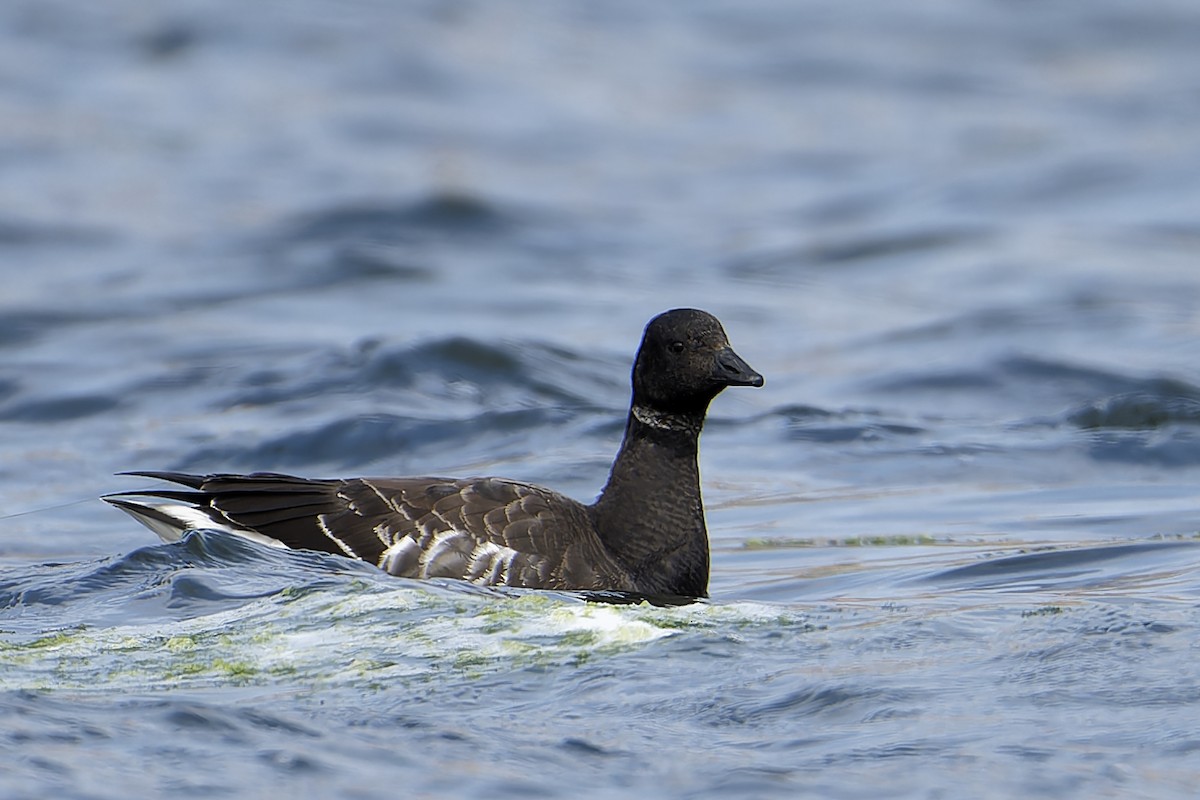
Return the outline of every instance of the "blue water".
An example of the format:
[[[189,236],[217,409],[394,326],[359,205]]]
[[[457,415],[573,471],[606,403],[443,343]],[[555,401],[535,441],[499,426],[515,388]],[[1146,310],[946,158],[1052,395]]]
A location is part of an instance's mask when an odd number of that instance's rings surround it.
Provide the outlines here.
[[[1200,315],[1200,7],[1183,0],[1027,4],[982,0],[849,3],[707,0],[685,4],[178,2],[8,0],[0,9],[0,797],[89,798],[156,796],[521,797],[1193,797],[1200,778],[1200,371],[1195,357]],[[676,305],[712,310],[767,387],[726,391],[715,403],[700,452],[714,557],[710,601],[677,608],[589,603],[570,595],[399,581],[342,558],[265,548],[205,531],[167,546],[97,496],[144,485],[119,470],[285,471],[308,475],[493,474],[541,483],[590,501],[603,483],[623,427],[630,361],[647,318]]]

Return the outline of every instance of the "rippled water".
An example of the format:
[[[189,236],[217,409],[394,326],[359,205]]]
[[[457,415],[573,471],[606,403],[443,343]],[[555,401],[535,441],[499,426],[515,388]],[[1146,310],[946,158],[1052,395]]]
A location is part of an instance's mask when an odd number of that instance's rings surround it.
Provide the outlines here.
[[[94,798],[168,795],[695,797],[1192,797],[1200,778],[1200,582],[1199,499],[1200,161],[1200,9],[1179,0],[1124,4],[694,2],[682,6],[352,2],[99,4],[14,0],[0,17],[0,539],[0,796]],[[96,496],[138,486],[126,469],[275,470],[309,474],[493,474],[539,482],[589,501],[603,483],[623,426],[631,356],[648,317],[683,304],[713,310],[767,387],[728,391],[715,403],[701,451],[714,559],[710,601],[677,608],[591,603],[565,593],[484,591],[452,583],[407,583],[339,558],[264,548],[205,531],[166,546]]]

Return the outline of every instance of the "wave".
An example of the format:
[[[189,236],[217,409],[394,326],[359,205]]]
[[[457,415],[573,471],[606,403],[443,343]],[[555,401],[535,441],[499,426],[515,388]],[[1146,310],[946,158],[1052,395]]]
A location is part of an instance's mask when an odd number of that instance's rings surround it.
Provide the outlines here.
[[[478,412],[463,418],[422,418],[383,414],[368,414],[340,417],[329,422],[295,430],[254,443],[237,442],[196,448],[174,463],[177,469],[203,469],[218,463],[222,469],[262,469],[265,464],[274,469],[314,469],[355,470],[402,455],[412,458],[419,453],[453,448],[459,441],[470,440],[478,447],[486,445],[496,459],[509,450],[505,445],[525,441],[536,432],[545,435],[572,419],[571,414],[553,410],[526,409],[522,410]]]
[[[1045,548],[994,558],[944,570],[916,580],[946,589],[1026,592],[1045,591],[1072,593],[1082,590],[1105,591],[1117,586],[1138,587],[1139,592],[1163,593],[1165,586],[1182,587],[1186,594],[1200,593],[1200,586],[1191,578],[1200,562],[1200,544],[1188,541],[1158,541],[1062,548]]]
[[[468,399],[495,406],[518,395],[522,402],[593,407],[597,393],[611,401],[624,400],[624,386],[620,389],[597,368],[602,362],[570,350],[535,341],[486,341],[460,335],[398,345],[378,339],[365,340],[350,348],[291,354],[282,359],[263,358],[270,367],[262,367],[260,361],[232,379],[232,389],[218,401],[222,405],[267,405],[324,395],[345,395],[393,390],[413,390],[428,405],[436,406],[448,401]]]
[[[83,692],[96,685],[146,689],[306,680],[329,684],[368,679],[382,681],[448,670],[465,678],[501,669],[578,663],[611,656],[686,631],[772,626],[795,613],[749,603],[674,607],[593,602],[576,593],[487,589],[456,581],[411,581],[394,578],[362,563],[318,553],[271,548],[216,531],[194,531],[178,542],[142,548],[119,558],[8,570],[0,576],[0,689],[57,688]]]

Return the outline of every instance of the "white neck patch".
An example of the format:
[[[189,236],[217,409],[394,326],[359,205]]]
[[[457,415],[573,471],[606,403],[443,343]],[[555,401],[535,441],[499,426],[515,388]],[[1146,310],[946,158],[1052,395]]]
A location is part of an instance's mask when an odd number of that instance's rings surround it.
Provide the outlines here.
[[[663,414],[640,405],[634,405],[631,410],[634,418],[642,424],[659,429],[682,432],[699,433],[700,425],[696,420],[690,417],[679,415]]]

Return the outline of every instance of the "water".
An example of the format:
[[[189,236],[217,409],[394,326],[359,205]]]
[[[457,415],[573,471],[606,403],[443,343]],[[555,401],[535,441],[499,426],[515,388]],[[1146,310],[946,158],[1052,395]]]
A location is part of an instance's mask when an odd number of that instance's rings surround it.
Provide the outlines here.
[[[0,720],[0,797],[238,796],[767,797],[1191,797],[1200,778],[1200,545],[1197,541],[1200,385],[1194,354],[1200,319],[1199,9],[1182,1],[1089,4],[695,2],[685,6],[440,3],[78,3],[12,0],[0,19]],[[141,485],[123,469],[278,470],[310,475],[493,474],[539,482],[588,501],[601,486],[621,433],[630,361],[646,319],[684,304],[713,310],[767,387],[728,391],[715,403],[701,451],[714,561],[710,602],[675,608],[587,603],[571,595],[404,582],[336,557],[267,549],[206,532],[166,546],[96,496]]]

